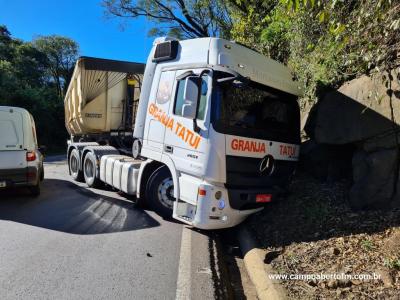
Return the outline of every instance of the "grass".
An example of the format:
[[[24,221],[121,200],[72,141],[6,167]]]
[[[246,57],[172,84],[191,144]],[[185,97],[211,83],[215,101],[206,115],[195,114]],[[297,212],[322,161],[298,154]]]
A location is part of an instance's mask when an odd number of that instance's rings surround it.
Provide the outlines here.
[[[361,246],[364,250],[369,251],[373,250],[375,247],[372,241],[368,239],[364,239],[366,240],[361,241]]]
[[[384,266],[390,269],[393,269],[400,270],[400,259],[399,257],[397,258],[388,258],[384,259]]]

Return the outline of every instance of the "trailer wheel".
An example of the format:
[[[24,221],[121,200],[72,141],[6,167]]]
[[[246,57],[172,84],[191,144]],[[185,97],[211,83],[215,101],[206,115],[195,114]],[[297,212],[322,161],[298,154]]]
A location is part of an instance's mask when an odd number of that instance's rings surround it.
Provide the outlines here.
[[[82,169],[81,171],[79,167],[80,165],[80,157],[79,153],[77,149],[73,149],[71,152],[69,159],[69,167],[71,175],[71,176],[75,181],[79,181],[79,182],[83,181],[83,174]]]
[[[83,165],[83,171],[84,177],[86,184],[90,187],[95,187],[93,188],[100,186],[101,181],[99,179],[96,175],[96,164],[96,159],[95,155],[91,152],[88,152],[85,157]]]
[[[165,218],[172,218],[173,202],[175,201],[174,194],[174,189],[173,180],[171,174],[166,166],[162,166],[154,171],[150,178],[148,183],[146,187],[146,198],[148,201],[150,207],[157,213],[161,216]]]

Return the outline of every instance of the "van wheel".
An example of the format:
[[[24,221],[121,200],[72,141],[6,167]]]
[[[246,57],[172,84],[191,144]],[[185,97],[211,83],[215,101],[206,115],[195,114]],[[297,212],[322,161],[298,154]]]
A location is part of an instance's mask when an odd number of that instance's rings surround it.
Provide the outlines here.
[[[97,171],[96,163],[96,159],[95,155],[91,152],[90,152],[86,154],[83,165],[83,171],[84,177],[86,184],[90,187],[96,187],[100,186],[101,181],[99,179],[96,175]]]
[[[38,181],[37,185],[29,187],[30,192],[33,197],[38,197],[40,194],[40,181]]]
[[[40,181],[43,181],[44,179],[44,167],[42,166],[40,174]]]
[[[175,201],[174,194],[174,189],[173,180],[171,174],[166,166],[162,166],[154,171],[150,178],[148,183],[146,187],[146,198],[148,201],[150,207],[157,213],[161,216],[165,218],[172,218],[173,202]]]
[[[71,175],[72,178],[76,181],[83,181],[83,174],[82,169],[81,171],[79,167],[80,165],[80,157],[79,153],[77,149],[73,149],[70,155],[69,160],[69,167]]]

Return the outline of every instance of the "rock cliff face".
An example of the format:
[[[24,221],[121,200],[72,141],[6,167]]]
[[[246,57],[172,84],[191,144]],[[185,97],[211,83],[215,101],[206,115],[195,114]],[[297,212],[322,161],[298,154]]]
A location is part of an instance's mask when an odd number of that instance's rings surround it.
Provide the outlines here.
[[[380,207],[400,206],[400,109],[400,68],[384,73],[377,73],[371,76],[363,76],[346,83],[337,90],[327,94],[313,107],[305,126],[305,131],[315,145],[314,148],[323,145],[325,151],[334,147],[348,147],[345,149],[351,149],[351,153],[347,152],[352,158],[352,174],[353,184],[350,192],[349,199],[352,206],[357,209]],[[346,158],[346,154],[333,155],[334,159],[330,164],[330,168],[343,168],[342,164]],[[306,147],[304,153],[307,162],[310,158],[310,153]],[[332,159],[331,155],[325,159]]]

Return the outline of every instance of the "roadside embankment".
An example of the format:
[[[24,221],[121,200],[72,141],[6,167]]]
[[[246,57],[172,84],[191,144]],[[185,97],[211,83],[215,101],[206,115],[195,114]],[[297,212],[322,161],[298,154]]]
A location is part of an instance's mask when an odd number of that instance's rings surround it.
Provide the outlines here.
[[[265,250],[264,263],[277,274],[282,275],[346,274],[350,276],[362,274],[376,274],[381,279],[361,280],[357,279],[301,280],[280,280],[290,299],[375,299],[379,297],[383,299],[391,299],[400,296],[400,209],[353,212],[348,201],[348,191],[352,182],[344,180],[333,183],[323,183],[304,173],[298,173],[290,188],[290,194],[286,199],[273,203],[258,214],[251,216],[247,224],[253,235],[258,239]]]

